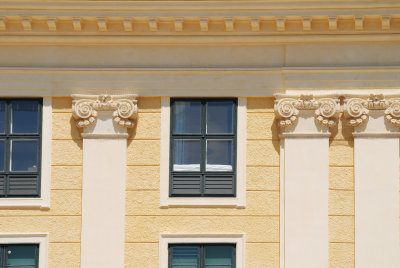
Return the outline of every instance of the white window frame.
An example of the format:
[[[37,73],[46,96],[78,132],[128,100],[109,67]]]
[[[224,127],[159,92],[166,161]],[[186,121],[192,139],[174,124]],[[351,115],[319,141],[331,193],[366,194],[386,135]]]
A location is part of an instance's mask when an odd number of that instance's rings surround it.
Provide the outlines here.
[[[39,255],[38,257],[39,261],[38,268],[48,268],[48,257],[49,237],[49,233],[22,233],[20,234],[0,234],[0,244],[39,244]]]
[[[41,176],[40,180],[41,184],[41,188],[40,197],[36,198],[35,197],[25,198],[0,198],[0,208],[8,207],[13,208],[13,207],[22,208],[33,208],[46,209],[50,208],[51,166],[51,156],[52,134],[52,97],[43,97],[42,116],[42,133],[41,142],[42,146],[41,151]]]
[[[245,208],[246,202],[246,142],[247,120],[247,98],[243,97],[238,97],[237,118],[237,136],[236,183],[236,197],[169,197],[169,186],[170,172],[169,168],[170,154],[170,97],[162,97],[161,102],[161,147],[160,170],[160,208],[177,207],[226,207]]]
[[[236,245],[236,268],[245,268],[245,234],[160,234],[159,241],[159,268],[168,268],[168,246],[171,244],[216,244],[227,243]]]

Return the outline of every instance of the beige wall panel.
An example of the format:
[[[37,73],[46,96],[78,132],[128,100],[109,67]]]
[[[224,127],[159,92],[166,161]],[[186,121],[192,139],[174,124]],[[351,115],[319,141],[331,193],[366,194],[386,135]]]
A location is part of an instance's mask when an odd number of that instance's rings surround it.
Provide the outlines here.
[[[352,243],[330,243],[329,247],[330,263],[330,268],[354,268],[354,244]]]
[[[354,155],[353,151],[354,143],[350,141],[333,141],[330,145],[330,150],[329,148],[330,156],[329,155],[330,162],[330,166],[353,166],[354,164]]]
[[[52,140],[52,165],[82,165],[82,140]]]
[[[0,216],[10,216],[15,215],[13,216],[24,215],[38,215],[42,216],[57,215],[81,215],[81,190],[52,190],[50,194],[51,200],[51,206],[49,210],[38,210],[34,209],[16,210],[0,210]]]
[[[158,139],[160,138],[161,126],[161,114],[159,113],[140,113],[139,112],[138,117],[137,125],[134,131],[130,131],[131,137],[129,138],[138,139]]]
[[[80,268],[80,243],[49,243],[49,268]]]
[[[75,139],[80,140],[81,136],[77,126],[76,127],[76,122],[73,118],[71,113],[53,113],[52,118],[53,122],[52,133],[52,138],[55,139]]]
[[[333,166],[335,167],[330,167],[330,177],[329,188],[332,189],[343,189],[354,190],[354,168],[352,167],[347,167]]]
[[[246,267],[255,268],[265,268],[263,267],[272,268],[279,268],[279,243],[246,243]]]
[[[49,232],[49,238],[50,242],[80,242],[81,224],[81,216],[10,216],[5,217],[0,217],[0,228],[1,232],[6,233],[44,233]]]
[[[160,161],[160,142],[157,140],[128,140],[127,157],[127,165],[159,165]]]
[[[332,242],[354,242],[354,216],[329,216],[329,241]]]
[[[247,167],[246,172],[246,176],[247,190],[279,190],[280,177],[280,171],[279,167]]]
[[[127,166],[127,190],[132,190],[147,189],[158,190],[160,186],[160,166]]]
[[[53,108],[52,112],[55,113],[71,113],[72,109],[72,98],[68,97],[53,97],[52,100],[52,108]]]
[[[168,216],[126,216],[126,242],[158,242],[160,233],[246,233],[246,242],[279,242],[279,216]]]
[[[248,98],[247,99],[247,112],[250,113],[274,113],[274,98],[272,97],[262,97],[258,98],[250,97]]]
[[[276,123],[275,116],[273,113],[247,113],[247,140],[258,139],[278,139],[278,127]]]
[[[279,166],[279,141],[277,140],[269,141],[271,140],[261,141],[257,140],[255,141],[247,141],[247,165],[256,165],[275,166]]]
[[[145,45],[139,46],[127,45],[123,45],[115,47],[107,46],[96,46],[95,49],[90,46],[24,46],[2,46],[0,53],[0,66],[9,67],[17,67],[21,66],[28,67],[95,67],[99,68],[110,67],[114,68],[119,67],[159,68],[168,67],[201,67],[205,68],[216,67],[275,67],[283,65],[284,53],[284,48],[281,46],[270,46],[266,45],[260,46],[199,46],[195,45],[187,46],[151,46]]]
[[[400,45],[393,43],[381,44],[336,44],[300,44],[286,45],[286,66],[299,67],[324,66],[328,67],[347,66],[393,66],[398,65],[400,58]]]
[[[82,189],[82,166],[52,166],[52,171],[51,188],[54,189]]]
[[[354,191],[333,190],[329,190],[329,215],[354,215]]]
[[[137,98],[138,102],[138,109],[139,113],[144,113],[148,112],[153,113],[161,113],[161,98],[159,97],[140,97],[140,96]]]
[[[279,215],[279,191],[251,191],[246,193],[247,198],[246,205],[246,209],[218,208],[177,208],[159,209],[159,191],[127,191],[127,201],[126,214],[129,215],[205,215]]]
[[[141,268],[153,268],[158,267],[159,247],[158,243],[125,243],[125,267],[128,268],[140,267]]]

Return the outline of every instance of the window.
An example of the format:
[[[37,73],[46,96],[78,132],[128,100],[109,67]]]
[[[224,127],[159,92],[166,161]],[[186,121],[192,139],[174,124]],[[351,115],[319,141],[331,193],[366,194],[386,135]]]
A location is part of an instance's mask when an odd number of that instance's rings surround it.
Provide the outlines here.
[[[41,150],[42,116],[42,100],[36,99],[4,99],[0,101],[0,197],[40,197]]]
[[[171,99],[171,113],[170,160],[170,196],[236,196],[236,121],[237,99]]]
[[[30,233],[9,234],[11,233],[3,234],[0,233],[0,268],[39,268],[48,268],[48,251],[49,237],[48,233]]]
[[[200,245],[192,244],[194,245],[186,244],[173,244],[169,246],[169,262],[169,268],[181,268],[185,267],[190,268],[235,268],[236,258],[236,248],[234,244],[198,244]]]
[[[245,268],[245,234],[235,234],[231,233],[227,234],[189,234],[160,234],[159,241],[159,268],[181,268],[185,267],[190,268],[209,268],[224,267]]]
[[[9,268],[13,267],[30,268],[38,268],[39,244],[10,244],[8,245],[0,245],[0,268]]]

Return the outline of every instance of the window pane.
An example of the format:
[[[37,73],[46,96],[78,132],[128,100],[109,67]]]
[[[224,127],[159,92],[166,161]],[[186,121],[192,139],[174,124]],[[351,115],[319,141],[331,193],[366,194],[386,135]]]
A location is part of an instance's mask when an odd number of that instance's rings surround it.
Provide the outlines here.
[[[232,102],[208,102],[207,105],[207,133],[233,133],[233,112],[234,106]]]
[[[190,101],[178,101],[174,103],[174,113],[173,117],[174,125],[174,133],[184,134],[187,133],[201,133],[201,102],[197,101],[198,102]]]
[[[201,146],[199,140],[191,140],[176,139],[174,142],[174,154],[173,171],[200,171]]]
[[[0,171],[4,171],[4,164],[5,160],[4,162],[5,154],[5,142],[4,140],[0,140]]]
[[[0,133],[3,134],[5,133],[5,109],[6,105],[4,101],[1,101],[0,104]]]
[[[38,142],[35,140],[11,140],[11,171],[21,171],[36,172],[38,169]]]
[[[190,246],[173,246],[171,249],[173,250],[172,255],[172,268],[198,268],[199,261],[198,258],[198,253],[199,249],[198,247]]]
[[[207,140],[207,154],[206,171],[232,171],[232,140]]]
[[[7,260],[7,267],[11,267],[11,265],[25,265],[22,267],[35,267],[36,261],[36,245],[9,245],[6,250]],[[22,266],[17,266],[20,267]]]
[[[18,133],[21,134],[34,133],[38,133],[38,106],[39,106],[37,101],[13,101],[12,104],[12,126],[11,124],[12,131],[10,131],[14,134]]]
[[[221,246],[223,245],[208,245],[210,246],[205,246],[205,260],[206,268],[223,267],[232,267],[232,254],[233,246],[229,245]]]

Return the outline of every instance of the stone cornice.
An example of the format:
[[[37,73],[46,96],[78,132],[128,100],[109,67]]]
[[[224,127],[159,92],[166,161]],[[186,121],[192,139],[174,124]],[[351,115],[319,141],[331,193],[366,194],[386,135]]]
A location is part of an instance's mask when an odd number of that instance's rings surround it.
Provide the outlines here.
[[[330,128],[336,125],[340,110],[339,99],[335,99],[328,97],[324,97],[316,98],[312,95],[301,95],[296,98],[286,95],[276,95],[275,109],[275,113],[277,118],[279,127],[284,128],[293,126],[301,115],[300,112],[302,110],[309,110],[314,111],[314,116],[315,120],[319,125],[323,127]]]
[[[77,126],[81,128],[86,128],[95,124],[97,120],[99,111],[111,111],[114,123],[120,127],[127,128],[134,127],[137,116],[137,101],[135,95],[72,95],[73,99],[72,108],[72,113],[77,123]]]
[[[335,34],[344,35],[365,33],[374,34],[390,34],[400,32],[400,4],[395,4],[391,1],[349,1],[334,3],[319,1],[304,2],[298,1],[270,1],[266,2],[254,1],[135,1],[131,2],[119,1],[79,1],[59,2],[3,1],[0,5],[0,35],[12,36],[17,35],[43,35],[56,36],[60,35],[93,36],[115,35],[120,36],[183,36],[187,35],[210,36],[220,35],[235,36],[247,35],[256,36]]]

